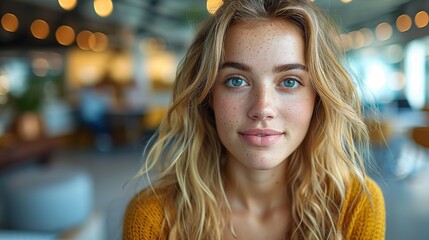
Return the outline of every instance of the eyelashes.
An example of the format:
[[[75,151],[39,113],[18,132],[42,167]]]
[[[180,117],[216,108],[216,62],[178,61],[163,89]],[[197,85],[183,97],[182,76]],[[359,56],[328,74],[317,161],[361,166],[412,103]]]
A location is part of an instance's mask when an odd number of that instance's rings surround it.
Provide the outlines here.
[[[282,80],[280,85],[286,88],[289,88],[294,89],[300,87],[298,86],[303,86],[303,84],[298,80],[294,78],[289,78]]]
[[[232,75],[234,76],[230,76],[225,79],[224,83],[227,87],[236,88],[244,87],[246,86],[250,86],[250,84],[244,77],[237,75]],[[302,81],[301,81],[295,77],[285,77],[287,78],[282,78],[277,85],[282,88],[291,89],[295,89],[303,85]]]
[[[229,87],[237,88],[238,87],[249,86],[249,84],[245,79],[240,76],[230,76],[232,77],[228,77],[225,81],[224,84]]]

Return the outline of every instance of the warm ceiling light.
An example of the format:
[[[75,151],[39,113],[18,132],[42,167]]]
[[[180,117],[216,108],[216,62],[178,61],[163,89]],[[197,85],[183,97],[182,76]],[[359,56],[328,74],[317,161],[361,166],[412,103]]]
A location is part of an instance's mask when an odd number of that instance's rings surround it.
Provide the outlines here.
[[[353,48],[352,45],[353,47],[353,41],[350,35],[348,34],[340,34],[340,40],[342,45],[344,49],[345,50],[347,51]]]
[[[422,28],[428,25],[429,21],[429,17],[427,12],[423,11],[419,11],[415,16],[415,23],[418,28]]]
[[[354,31],[350,33],[349,34],[353,41],[353,48],[357,49],[363,47],[365,42],[365,39],[363,34],[359,31]]]
[[[69,26],[63,25],[58,28],[55,35],[57,40],[61,45],[68,46],[72,44],[75,38],[75,31]]]
[[[82,49],[83,50],[88,50],[90,49],[89,42],[90,38],[93,33],[89,32],[91,31],[83,30],[77,35],[76,40],[78,47]]]
[[[206,6],[208,11],[210,14],[214,14],[220,7],[221,5],[222,7],[223,1],[224,0],[207,0]]]
[[[362,34],[363,38],[364,36],[364,41],[363,46],[367,46],[371,44],[372,44],[372,43],[374,39],[373,33],[370,29],[366,28],[363,28],[358,31]]]
[[[345,3],[349,3],[353,0],[341,0],[341,2]]]
[[[19,23],[18,19],[17,18],[14,14],[9,13],[5,13],[7,14],[4,14],[1,20],[2,27],[7,31],[10,32],[14,32],[17,30]]]
[[[399,16],[396,21],[396,26],[399,32],[405,32],[409,30],[411,28],[412,22],[411,18],[407,15],[405,14],[403,14]]]
[[[103,33],[99,32],[94,32],[96,33],[91,34],[88,43],[89,41],[89,45],[90,49],[96,52],[101,52],[105,51],[108,47],[108,45],[109,41],[107,36]]]
[[[375,32],[375,34],[378,40],[383,41],[387,40],[392,36],[393,30],[390,24],[386,23],[381,23],[377,25]]]
[[[49,26],[47,22],[43,20],[39,19],[38,19],[34,21],[33,22],[31,25],[31,31],[34,37],[40,39],[46,39],[49,34]]]
[[[77,1],[78,0],[58,0],[59,5],[65,10],[69,10],[67,11],[74,9],[75,5],[76,7]]]
[[[94,5],[94,9],[97,14],[98,15],[102,17],[106,17],[110,15],[112,13],[113,9],[113,4],[111,0],[94,0],[93,7]]]

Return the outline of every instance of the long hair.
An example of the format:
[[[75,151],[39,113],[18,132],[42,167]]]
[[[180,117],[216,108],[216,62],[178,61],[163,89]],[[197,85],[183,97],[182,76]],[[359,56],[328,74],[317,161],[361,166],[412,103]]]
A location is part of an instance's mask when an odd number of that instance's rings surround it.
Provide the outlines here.
[[[340,61],[344,57],[339,44],[338,33],[331,20],[313,3],[308,0],[226,0],[214,15],[209,17],[201,27],[187,53],[179,65],[174,87],[172,103],[159,129],[153,144],[145,155],[147,160],[136,176],[147,176],[157,170],[157,179],[150,179],[150,187],[145,193],[152,194],[162,193],[171,204],[164,209],[166,217],[163,232],[169,232],[169,239],[221,239],[224,228],[228,226],[231,209],[227,200],[223,185],[222,159],[226,151],[222,145],[216,131],[213,113],[209,106],[211,95],[217,76],[218,68],[222,61],[225,35],[232,22],[244,22],[277,19],[283,19],[291,22],[299,28],[305,40],[305,56],[312,85],[317,94],[315,107],[308,133],[300,146],[286,161],[288,166],[288,191],[291,203],[291,227],[286,238],[299,239],[342,239],[343,226],[338,226],[341,209],[351,177],[357,179],[365,190],[365,174],[361,152],[368,146],[368,135],[366,127],[362,120],[360,101],[354,83]]]

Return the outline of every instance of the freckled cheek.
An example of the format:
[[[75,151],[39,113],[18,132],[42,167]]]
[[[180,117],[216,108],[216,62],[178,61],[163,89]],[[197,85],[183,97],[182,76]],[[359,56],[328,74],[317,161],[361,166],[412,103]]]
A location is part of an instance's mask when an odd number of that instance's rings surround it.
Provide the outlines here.
[[[313,102],[309,100],[310,101],[297,101],[296,103],[292,104],[288,107],[286,107],[284,113],[295,126],[297,126],[301,125],[305,123],[309,123],[311,119],[313,112],[314,106]]]
[[[230,128],[234,126],[238,123],[240,117],[239,114],[241,114],[239,110],[240,110],[239,104],[233,101],[229,101],[221,100],[214,104],[214,108],[216,120],[216,125],[217,123],[218,128]]]

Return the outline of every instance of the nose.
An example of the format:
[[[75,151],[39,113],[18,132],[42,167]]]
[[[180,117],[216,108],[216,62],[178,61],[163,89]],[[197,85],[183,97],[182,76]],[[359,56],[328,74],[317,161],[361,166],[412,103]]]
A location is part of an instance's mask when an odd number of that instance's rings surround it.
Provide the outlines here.
[[[251,119],[256,120],[269,120],[275,118],[277,114],[275,106],[275,102],[276,98],[274,91],[274,89],[270,89],[266,86],[255,87],[253,90],[252,88],[252,93],[249,100],[250,106],[248,111],[248,115]]]

